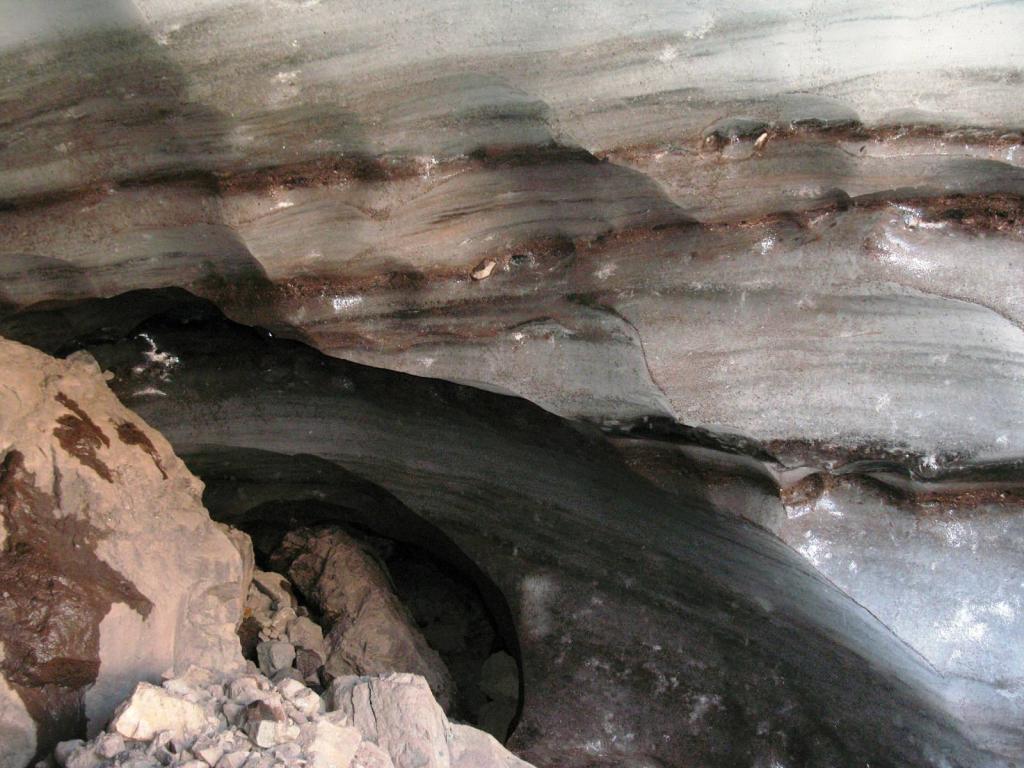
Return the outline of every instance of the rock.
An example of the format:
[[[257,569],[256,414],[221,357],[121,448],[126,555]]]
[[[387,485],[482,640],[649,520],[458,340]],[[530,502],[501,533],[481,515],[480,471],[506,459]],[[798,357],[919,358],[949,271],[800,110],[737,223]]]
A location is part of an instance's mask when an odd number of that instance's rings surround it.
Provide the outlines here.
[[[246,696],[251,696],[260,691],[259,681],[258,678],[252,675],[244,675],[236,678],[229,683],[227,687],[228,696],[232,699],[239,700]],[[244,702],[248,704],[251,698]]]
[[[224,745],[220,739],[208,737],[204,737],[196,741],[191,748],[193,754],[207,765],[212,767],[217,765],[218,762],[224,754],[225,749]]]
[[[288,742],[277,746],[271,750],[271,754],[275,759],[284,761],[286,763],[293,763],[301,757],[303,753],[302,747],[297,742]]]
[[[347,534],[335,525],[291,530],[271,557],[272,564],[286,572],[297,590],[319,611],[328,627],[325,668],[333,676],[395,672],[407,672],[424,676],[443,708],[448,708],[454,699],[454,683],[448,670],[436,651],[430,647],[405,608],[392,591],[389,578],[382,566]]]
[[[277,683],[286,680],[293,680],[299,682],[303,682],[303,675],[294,667],[289,667],[280,670],[272,676],[271,680],[276,684]]]
[[[503,697],[483,703],[477,712],[476,721],[479,729],[489,734],[495,738],[503,741],[507,738],[510,725],[516,714],[517,708],[517,700]]]
[[[345,716],[359,731],[366,742],[372,742],[386,754],[395,768],[529,768],[529,764],[515,757],[490,735],[469,726],[449,724],[443,712],[433,698],[425,680],[417,676],[406,674],[393,674],[375,678],[341,678],[333,682],[326,696],[330,709]],[[388,766],[379,756],[369,749],[366,756],[367,766]]]
[[[529,764],[518,758],[506,749],[492,736],[480,730],[465,725],[453,724],[451,728],[452,739],[449,747],[450,759],[450,768],[480,768],[484,765],[488,768],[532,768]]]
[[[306,617],[298,617],[288,625],[287,630],[288,640],[298,648],[307,650],[317,654],[322,658],[326,657],[326,647],[322,627]]]
[[[149,741],[162,732],[167,732],[176,738],[200,731],[207,725],[207,718],[202,707],[178,698],[160,688],[147,683],[139,683],[130,699],[118,708],[111,723],[111,729],[127,739]]]
[[[260,670],[269,677],[281,670],[290,667],[295,659],[295,647],[289,643],[269,641],[260,643],[257,647]]]
[[[363,741],[359,746],[353,762],[352,768],[394,768],[394,764],[387,752],[371,742],[367,741]]]
[[[247,725],[253,724],[264,721],[282,722],[286,722],[287,718],[283,706],[272,700],[268,699],[262,699],[251,702],[246,709],[245,718]]]
[[[214,768],[242,768],[250,754],[249,750],[236,750],[224,755],[218,762]]]
[[[299,726],[273,720],[260,720],[249,724],[246,731],[252,740],[258,747],[267,748],[296,739],[299,734]]]
[[[4,552],[0,560],[0,641],[9,662],[0,659],[0,757],[16,746],[25,765],[26,725],[16,733],[6,730],[24,720],[13,702],[7,705],[7,683],[17,683],[22,701],[31,702],[36,758],[48,755],[60,740],[98,730],[140,679],[157,679],[165,669],[185,670],[191,663],[231,672],[243,663],[234,629],[241,617],[244,564],[231,539],[210,519],[201,502],[202,484],[191,475],[160,434],[115,399],[95,361],[86,353],[62,361],[12,342],[0,339],[0,450],[0,517]]]
[[[91,749],[84,746],[73,751],[68,757],[66,763],[66,768],[100,768],[105,761]]]
[[[515,660],[508,654],[504,652],[497,652],[489,657],[484,663],[481,670],[480,689],[488,696],[493,699],[508,698],[517,699],[519,691],[519,671]]]
[[[515,660],[506,652],[499,652],[490,656],[482,665],[480,684],[481,691],[489,697],[490,701],[482,704],[477,713],[476,721],[480,729],[503,741],[508,736],[508,730],[518,708],[519,681],[519,671]]]
[[[471,277],[477,281],[486,279],[491,275],[498,262],[493,259],[485,259],[477,265],[471,273]]]
[[[0,766],[27,766],[37,752],[36,725],[25,703],[16,691],[0,672]],[[5,655],[3,641],[0,641],[0,661],[4,661]],[[5,535],[4,526],[0,523],[0,547]]]
[[[355,757],[362,740],[360,732],[354,728],[335,724],[327,720],[321,720],[302,729],[300,741],[310,758],[310,768],[347,768]]]
[[[285,607],[294,608],[295,600],[283,576],[277,573],[257,570],[253,572],[253,585],[272,600],[274,611]]]
[[[53,754],[55,759],[59,766],[65,766],[69,758],[74,751],[84,744],[83,739],[73,739],[60,742],[55,746]]]
[[[112,734],[105,734],[97,739],[95,749],[97,754],[108,759],[114,758],[126,749],[124,738],[117,732]]]
[[[322,709],[322,699],[300,681],[289,679],[279,682],[276,687],[283,697],[307,717],[314,715]]]
[[[450,727],[443,711],[435,700],[425,679],[417,675],[396,673],[378,677],[348,677],[335,680],[327,694],[329,709],[343,713],[365,738],[380,747],[390,756],[395,768],[449,768],[448,741],[451,735]]]
[[[469,727],[451,727],[423,678],[407,674],[378,677],[356,677],[335,681],[326,699],[340,707],[326,713],[319,695],[295,680],[286,680],[271,688],[266,678],[248,674],[207,687],[212,699],[206,706],[212,710],[240,704],[228,697],[236,693],[241,701],[256,696],[231,726],[222,719],[198,716],[200,707],[187,699],[206,678],[200,670],[191,670],[181,678],[168,680],[164,689],[143,683],[121,707],[110,732],[100,734],[91,742],[67,742],[59,751],[68,768],[153,768],[157,765],[175,768],[328,768],[518,768],[527,764],[516,761],[490,737]],[[135,737],[126,740],[116,727],[130,722]]]
[[[304,648],[298,648],[296,652],[296,657],[295,666],[302,677],[303,683],[313,683],[315,684],[319,682],[319,670],[323,667],[324,661],[322,656],[315,652]]]
[[[160,765],[169,766],[178,761],[180,756],[190,759],[192,755],[184,756],[182,738],[175,739],[173,733],[169,731],[160,731],[152,741],[147,748],[147,754],[156,760]]]
[[[217,682],[217,676],[209,670],[192,665],[182,674],[165,680],[162,684],[163,689],[176,696],[196,703],[208,699],[213,695],[220,695],[223,691]],[[215,690],[217,694],[211,694],[211,687]]]
[[[276,611],[264,620],[262,614],[256,614],[257,618],[262,621],[260,632],[260,638],[264,640],[274,640],[283,638],[287,636],[287,626],[298,617],[296,613],[291,607],[287,606]]]
[[[252,580],[255,569],[255,559],[252,542],[249,536],[239,529],[220,523],[216,523],[217,527],[227,536],[238,553],[242,563],[242,574],[239,582],[240,594],[240,600],[243,606],[247,603],[247,599],[252,587]]]
[[[274,599],[258,588],[254,583],[250,583],[247,593],[245,603],[246,612],[252,615],[259,613],[263,613],[269,615],[273,614]]]
[[[222,713],[226,723],[230,726],[239,726],[244,720],[245,710],[245,706],[233,701],[227,701],[222,706]]]

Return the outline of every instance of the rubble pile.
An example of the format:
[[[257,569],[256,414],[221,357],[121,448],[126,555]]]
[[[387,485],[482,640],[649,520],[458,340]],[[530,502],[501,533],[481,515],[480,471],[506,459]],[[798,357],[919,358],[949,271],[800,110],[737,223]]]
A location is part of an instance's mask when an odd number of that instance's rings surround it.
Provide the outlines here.
[[[90,741],[67,741],[59,744],[53,757],[62,768],[273,768],[304,766],[311,768],[530,768],[485,732],[449,721],[422,677],[402,672],[371,676],[345,676],[334,679],[322,695],[287,675],[274,682],[251,666],[244,674],[228,677],[194,666],[183,675],[166,680],[161,686],[140,682],[130,697],[118,707],[106,730]]]

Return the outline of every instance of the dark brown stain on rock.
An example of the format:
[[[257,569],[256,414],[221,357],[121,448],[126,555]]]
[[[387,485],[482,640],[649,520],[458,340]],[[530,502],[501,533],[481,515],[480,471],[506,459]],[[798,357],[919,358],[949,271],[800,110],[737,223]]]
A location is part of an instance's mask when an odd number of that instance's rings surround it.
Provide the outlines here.
[[[163,466],[158,452],[150,439],[137,425],[130,421],[126,421],[117,426],[117,434],[119,439],[125,444],[131,446],[137,446],[147,453],[161,473],[164,479],[169,478]]]
[[[113,603],[123,602],[146,618],[153,605],[134,585],[96,556],[95,547],[101,533],[84,521],[56,514],[56,500],[36,486],[34,475],[26,470],[22,453],[11,450],[0,465],[0,514],[7,534],[0,557],[0,588],[5,596],[0,602],[0,637],[5,648],[0,670],[20,697],[37,726],[37,761],[50,753],[58,741],[85,736],[84,692],[96,679],[99,669],[99,625]]]
[[[101,446],[110,447],[109,439],[75,401],[61,392],[54,398],[62,405],[71,411],[73,415],[65,415],[58,418],[58,423],[53,432],[66,452],[74,456],[84,465],[92,469],[102,478],[109,482],[113,482],[111,470],[97,455],[97,451]]]

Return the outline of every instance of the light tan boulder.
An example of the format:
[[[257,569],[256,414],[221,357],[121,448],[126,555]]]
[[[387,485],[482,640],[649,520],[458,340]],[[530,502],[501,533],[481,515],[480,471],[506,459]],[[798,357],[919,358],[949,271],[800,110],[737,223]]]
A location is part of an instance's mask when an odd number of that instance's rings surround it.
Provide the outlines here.
[[[207,716],[201,706],[178,697],[157,686],[140,682],[130,698],[117,709],[109,729],[125,738],[140,741],[148,741],[165,732],[169,733],[175,738],[182,738],[187,735],[200,732],[208,725]]]
[[[0,731],[6,752],[4,765],[17,768],[50,752],[57,742],[99,730],[140,681],[158,681],[166,670],[183,671],[193,664],[228,673],[244,665],[235,629],[241,617],[246,565],[241,554],[247,543],[213,523],[201,503],[202,485],[174,454],[166,440],[115,398],[93,358],[82,352],[62,361],[20,344],[0,339],[0,593],[0,641],[5,651],[0,663]],[[32,712],[33,727],[26,724],[25,712]]]

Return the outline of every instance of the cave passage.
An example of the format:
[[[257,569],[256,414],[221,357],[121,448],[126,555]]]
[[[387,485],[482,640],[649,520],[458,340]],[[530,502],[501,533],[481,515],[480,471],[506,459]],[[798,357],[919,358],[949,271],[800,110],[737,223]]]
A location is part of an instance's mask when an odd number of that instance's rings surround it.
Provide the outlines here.
[[[410,535],[408,522],[387,518],[388,512],[382,509],[373,519],[336,504],[313,498],[267,501],[241,514],[232,510],[229,521],[252,537],[257,568],[272,572],[287,571],[288,561],[281,554],[283,542],[291,537],[292,543],[326,532],[342,531],[383,568],[393,591],[431,648],[437,652],[454,680],[456,693],[447,712],[451,718],[477,726],[504,742],[512,735],[521,715],[524,699],[524,686],[521,671],[522,660],[511,610],[499,588],[452,540],[434,526],[405,508],[406,515],[418,517],[414,535]],[[216,520],[224,481],[209,479],[207,501]],[[308,597],[296,589],[301,610],[323,627],[325,615],[308,605]],[[253,629],[244,622],[239,631],[250,658],[255,661],[255,639],[245,635]],[[342,581],[351,575],[341,571],[333,576]],[[398,528],[407,532],[396,539]]]

